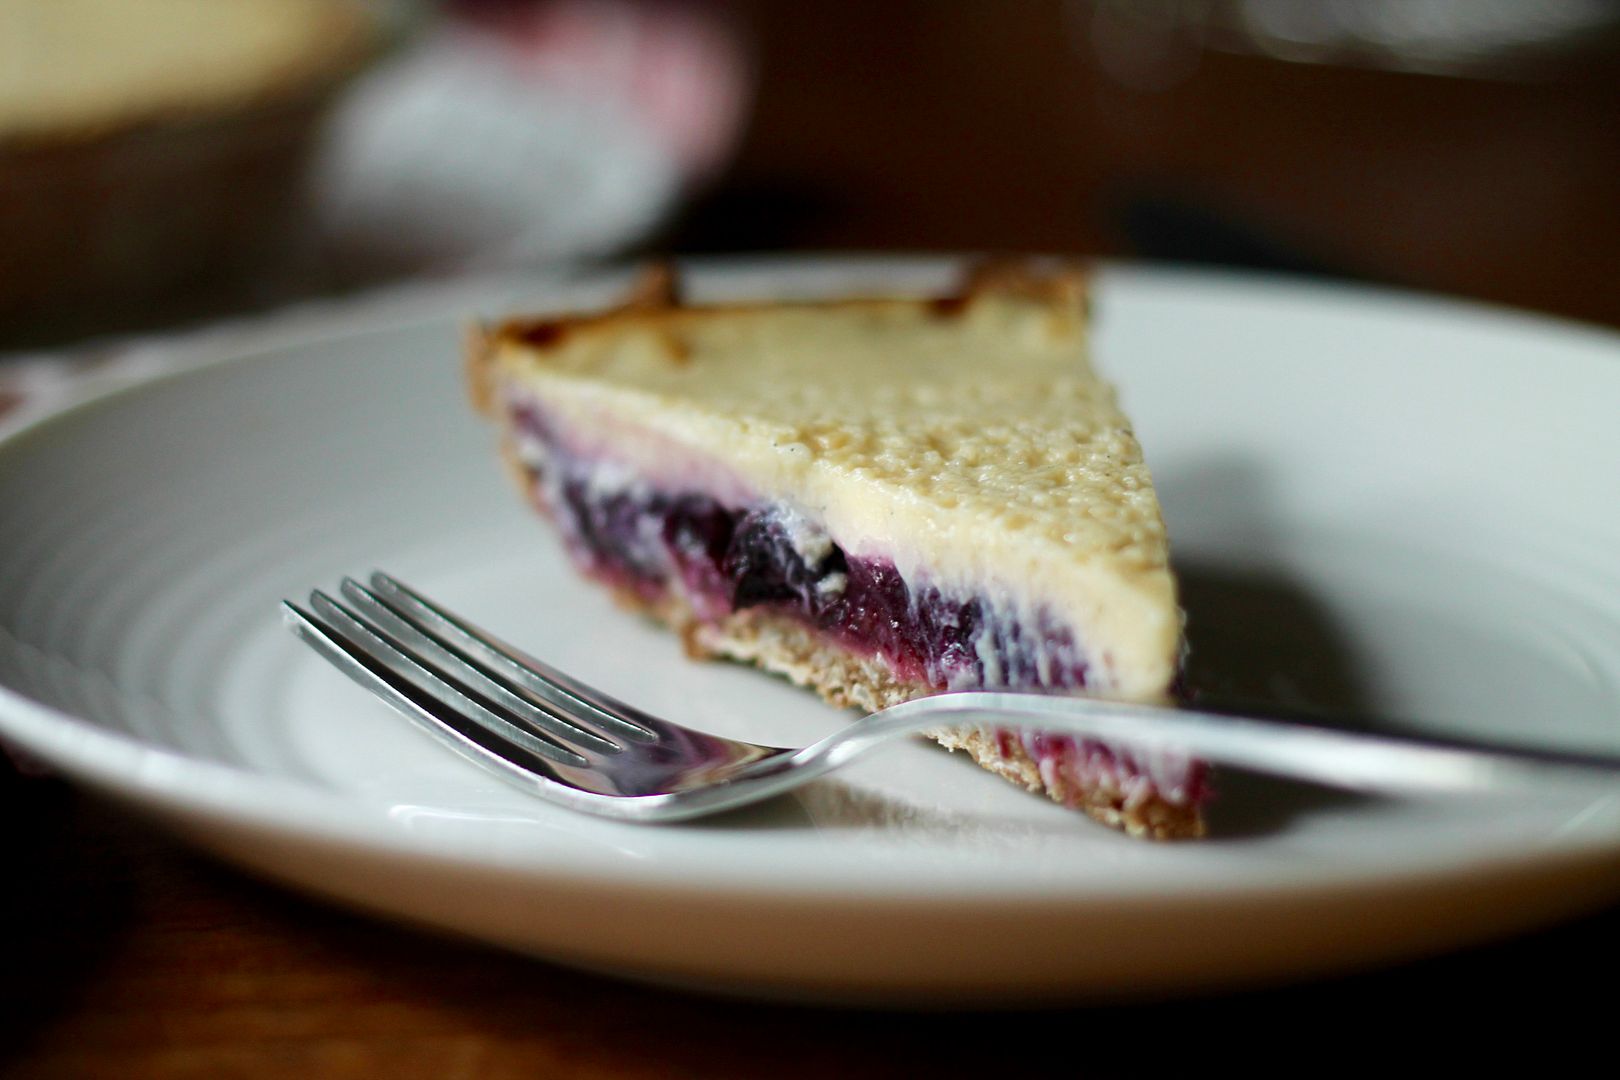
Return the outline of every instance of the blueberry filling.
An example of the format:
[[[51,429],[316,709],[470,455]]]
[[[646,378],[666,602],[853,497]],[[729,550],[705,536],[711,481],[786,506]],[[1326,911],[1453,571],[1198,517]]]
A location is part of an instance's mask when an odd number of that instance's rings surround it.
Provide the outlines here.
[[[560,453],[549,458],[555,475],[539,482],[575,558],[592,574],[648,600],[658,600],[676,584],[701,617],[713,617],[756,607],[791,615],[859,651],[881,654],[901,677],[941,690],[971,687],[1047,689],[1084,687],[1087,672],[1070,632],[1048,616],[1038,617],[1033,633],[981,597],[952,595],[930,584],[911,587],[890,560],[852,556],[777,507],[727,508],[707,496],[691,493],[671,494],[640,487],[606,491],[590,469]]]
[[[587,573],[652,603],[677,590],[700,620],[713,620],[744,609],[763,608],[801,620],[856,652],[881,655],[901,680],[940,689],[1074,690],[1087,686],[1088,667],[1070,629],[1045,609],[1020,614],[989,596],[960,594],[924,581],[908,582],[888,559],[851,555],[790,508],[772,505],[729,507],[702,493],[661,491],[612,463],[571,451],[540,412],[526,402],[513,405],[521,457],[532,474],[534,496],[556,521],[571,555]],[[1021,746],[1051,785],[1050,769],[1116,789],[1126,799],[1155,791],[1177,803],[1201,797],[1202,767],[1170,768],[1100,744],[1037,732],[996,730],[993,735],[998,754],[1006,760]]]

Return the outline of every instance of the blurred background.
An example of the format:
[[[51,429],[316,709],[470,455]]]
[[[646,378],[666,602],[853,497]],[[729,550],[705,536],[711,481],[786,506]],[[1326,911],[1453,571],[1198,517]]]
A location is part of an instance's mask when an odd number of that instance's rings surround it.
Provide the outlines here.
[[[0,350],[68,345],[96,335],[150,331],[402,282],[576,267],[656,253],[852,250],[1060,252],[1219,264],[1392,283],[1620,325],[1620,6],[1605,0],[993,0],[794,3],[728,0],[0,0]]]

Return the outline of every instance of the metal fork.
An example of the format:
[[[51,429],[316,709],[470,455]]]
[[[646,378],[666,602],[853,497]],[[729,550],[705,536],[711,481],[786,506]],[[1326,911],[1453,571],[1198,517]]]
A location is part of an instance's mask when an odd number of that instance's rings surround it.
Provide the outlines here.
[[[696,818],[770,798],[829,772],[895,736],[973,723],[1063,733],[1131,748],[1134,753],[1186,755],[1339,788],[1396,794],[1527,789],[1555,792],[1571,781],[1615,783],[1620,755],[1578,753],[1464,740],[1369,734],[1269,718],[1237,716],[1078,697],[986,692],[947,693],[908,702],[866,717],[805,748],[784,748],[719,737],[650,715],[579,682],[503,642],[380,571],[366,585],[344,578],[340,601],[317,589],[308,609],[283,601],[284,616],[294,632],[347,674],[466,757],[538,796],[577,810],[621,820],[665,822]]]

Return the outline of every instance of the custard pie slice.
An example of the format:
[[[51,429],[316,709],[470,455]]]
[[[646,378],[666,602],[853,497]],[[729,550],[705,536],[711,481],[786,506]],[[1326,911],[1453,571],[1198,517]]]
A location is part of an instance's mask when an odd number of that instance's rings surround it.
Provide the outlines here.
[[[1133,701],[1167,701],[1178,669],[1183,633],[1162,518],[1142,452],[1112,390],[1088,364],[1086,278],[1081,269],[986,266],[948,296],[702,306],[681,304],[669,274],[651,276],[624,306],[605,312],[509,321],[475,332],[467,354],[473,401],[502,428],[505,455],[525,495],[554,522],[574,563],[629,604],[678,629],[693,656],[744,659],[814,689],[834,705],[875,710],[918,696],[963,689],[1095,694]],[[1206,768],[1197,761],[1030,730],[975,727],[939,731],[934,737],[1000,775],[1133,834],[1167,838],[1201,835]]]

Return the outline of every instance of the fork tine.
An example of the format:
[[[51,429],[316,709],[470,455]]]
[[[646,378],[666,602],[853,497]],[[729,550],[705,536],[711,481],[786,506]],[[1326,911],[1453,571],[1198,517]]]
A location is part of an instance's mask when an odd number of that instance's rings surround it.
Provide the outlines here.
[[[437,636],[407,613],[398,610],[355,580],[346,576],[341,583],[341,591],[352,607],[352,613],[390,643],[428,667],[429,661],[437,676],[501,707],[516,719],[567,744],[603,754],[618,753],[622,747],[583,725],[567,707],[523,692],[524,687],[511,685]]]
[[[643,742],[655,742],[658,738],[654,723],[641,711],[572,678],[513,647],[454,614],[382,571],[374,571],[369,579],[375,596],[434,636],[486,669],[546,700],[575,716],[621,736]]]
[[[548,762],[581,768],[589,767],[589,761],[568,747],[510,723],[423,668],[367,628],[322,592],[311,593],[311,604],[320,614],[314,614],[288,601],[282,601],[283,616],[299,636],[356,681],[438,736],[451,742],[456,748],[497,767],[550,775]]]

